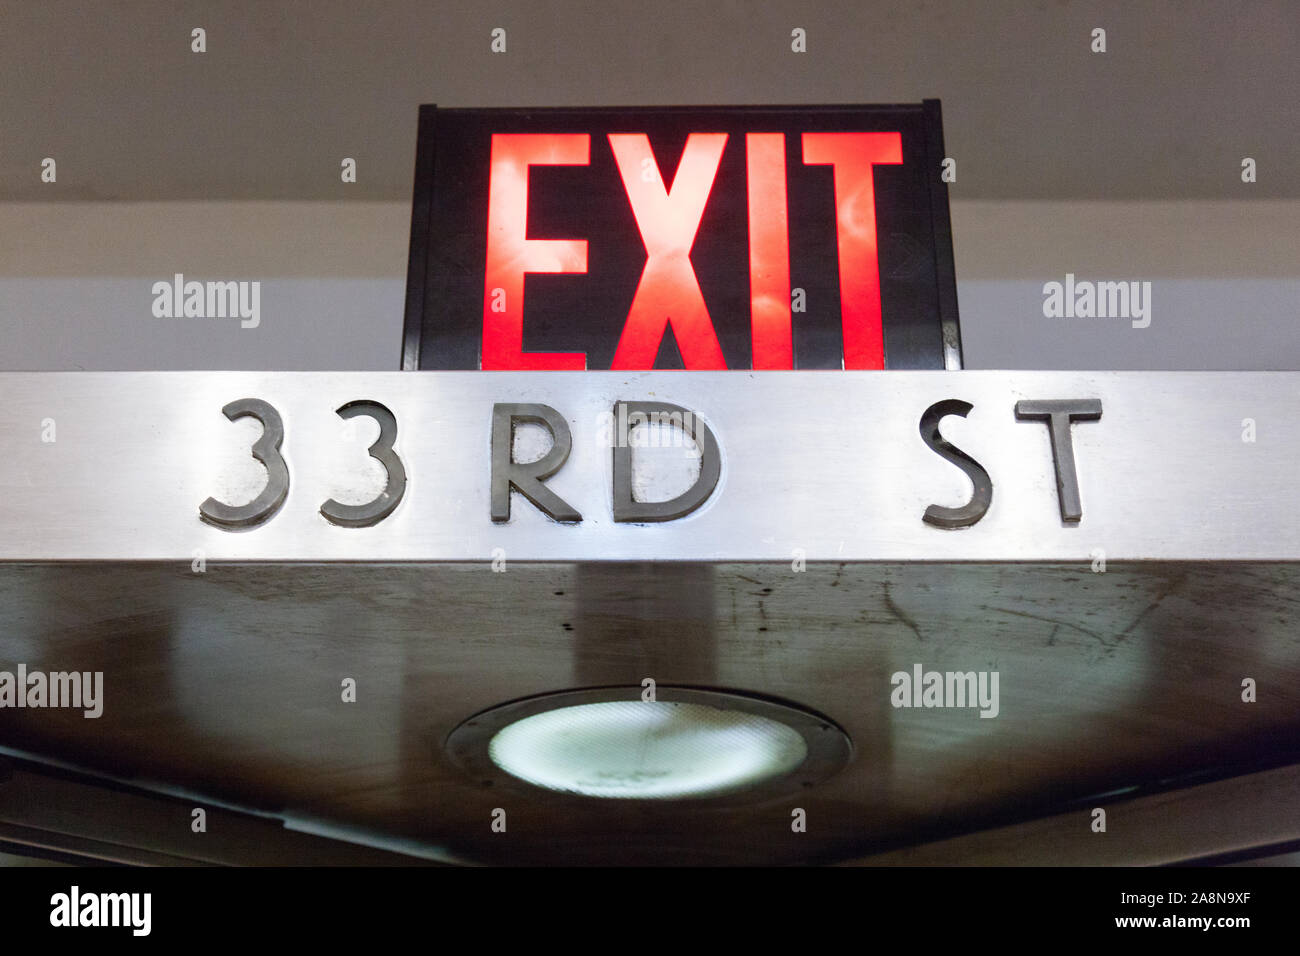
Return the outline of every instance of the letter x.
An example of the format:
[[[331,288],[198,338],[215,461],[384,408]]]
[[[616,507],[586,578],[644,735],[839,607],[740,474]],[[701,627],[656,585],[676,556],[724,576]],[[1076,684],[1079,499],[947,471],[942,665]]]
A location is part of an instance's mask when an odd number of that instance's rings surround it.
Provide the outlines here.
[[[648,256],[611,365],[612,369],[652,369],[667,326],[671,324],[686,369],[726,369],[726,363],[689,257],[727,140],[727,133],[695,133],[688,136],[670,193],[666,188],[646,134],[609,134],[608,138]],[[652,173],[648,182],[642,179],[642,169]]]

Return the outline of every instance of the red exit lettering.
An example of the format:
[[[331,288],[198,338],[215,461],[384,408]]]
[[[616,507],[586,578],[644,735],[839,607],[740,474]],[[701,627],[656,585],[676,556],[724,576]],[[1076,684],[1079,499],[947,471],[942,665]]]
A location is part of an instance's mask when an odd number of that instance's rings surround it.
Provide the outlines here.
[[[727,368],[690,256],[729,136],[723,133],[692,133],[688,138],[671,187],[666,187],[646,134],[609,134],[608,140],[648,258],[616,348],[612,369],[651,369],[667,328],[671,327],[686,369],[715,370]],[[588,265],[585,239],[527,239],[529,166],[590,164],[590,137],[586,134],[496,134],[491,145],[481,367],[486,370],[584,370],[585,352],[523,352],[524,277],[529,273],[585,273]],[[833,168],[844,360],[845,369],[882,369],[884,360],[873,175],[874,165],[902,163],[901,136],[898,132],[849,133],[802,133],[802,157],[806,165],[829,165]],[[792,369],[793,360],[785,138],[783,133],[752,133],[745,136],[749,243],[752,368]]]

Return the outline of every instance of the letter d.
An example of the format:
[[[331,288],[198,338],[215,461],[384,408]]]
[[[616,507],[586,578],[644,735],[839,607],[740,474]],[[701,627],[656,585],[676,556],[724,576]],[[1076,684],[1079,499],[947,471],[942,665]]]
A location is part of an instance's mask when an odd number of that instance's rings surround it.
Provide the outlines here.
[[[713,493],[720,477],[721,463],[720,447],[711,431],[695,413],[676,405],[659,402],[620,402],[616,403],[615,416],[619,422],[631,421],[633,416],[640,414],[640,421],[671,420],[664,416],[680,415],[683,430],[693,439],[700,450],[700,473],[694,485],[677,497],[664,502],[643,502],[634,500],[632,493],[632,448],[625,430],[620,430],[613,444],[613,518],[615,522],[663,522],[677,519],[699,508]]]

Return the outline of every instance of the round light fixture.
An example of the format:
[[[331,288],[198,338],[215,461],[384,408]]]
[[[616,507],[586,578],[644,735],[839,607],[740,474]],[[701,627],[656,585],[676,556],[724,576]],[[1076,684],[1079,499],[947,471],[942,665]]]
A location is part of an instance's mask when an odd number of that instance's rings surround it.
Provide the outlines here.
[[[470,718],[449,735],[446,747],[457,763],[486,783],[523,784],[560,794],[623,800],[709,800],[726,796],[762,799],[817,783],[848,762],[852,749],[845,733],[826,718],[792,705],[733,692],[659,686],[653,701],[641,700],[641,687],[594,688],[532,697],[501,705]]]

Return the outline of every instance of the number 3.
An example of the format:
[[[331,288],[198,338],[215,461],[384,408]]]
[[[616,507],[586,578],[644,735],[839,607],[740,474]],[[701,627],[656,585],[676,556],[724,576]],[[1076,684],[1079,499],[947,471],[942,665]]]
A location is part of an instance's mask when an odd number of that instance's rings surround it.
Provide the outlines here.
[[[282,420],[273,406],[261,399],[245,398],[226,405],[222,411],[231,422],[244,417],[253,417],[263,426],[263,433],[251,449],[252,457],[263,464],[267,471],[267,484],[256,498],[245,506],[229,506],[209,496],[199,507],[201,519],[225,530],[247,529],[263,523],[278,512],[289,492],[289,474],[287,464],[279,451],[284,435]],[[360,400],[346,403],[336,411],[344,420],[367,415],[380,424],[380,435],[367,451],[383,465],[387,473],[387,481],[384,491],[372,501],[361,505],[348,505],[331,498],[321,506],[320,513],[333,524],[346,527],[365,527],[379,523],[394,510],[405,494],[406,476],[403,464],[393,449],[397,431],[396,416],[384,405],[368,400]]]
[[[383,465],[387,473],[387,483],[383,492],[372,501],[361,505],[348,505],[331,498],[321,506],[320,513],[333,524],[348,527],[364,527],[376,524],[393,511],[403,496],[406,483],[404,467],[392,447],[396,438],[397,428],[395,417],[389,409],[377,402],[361,400],[347,403],[336,411],[344,420],[367,415],[380,424],[380,435],[368,450],[368,454]]]
[[[263,426],[263,433],[251,449],[252,457],[262,463],[267,471],[267,484],[258,496],[248,504],[236,507],[227,505],[210,496],[199,506],[200,515],[203,520],[227,530],[253,527],[267,520],[277,512],[287,496],[289,488],[289,475],[287,465],[279,451],[284,435],[283,424],[277,411],[268,402],[253,398],[246,398],[229,403],[222,409],[224,415],[232,422],[245,417],[253,417]]]

